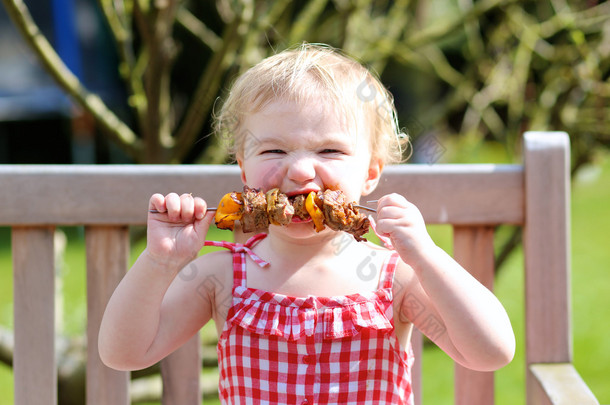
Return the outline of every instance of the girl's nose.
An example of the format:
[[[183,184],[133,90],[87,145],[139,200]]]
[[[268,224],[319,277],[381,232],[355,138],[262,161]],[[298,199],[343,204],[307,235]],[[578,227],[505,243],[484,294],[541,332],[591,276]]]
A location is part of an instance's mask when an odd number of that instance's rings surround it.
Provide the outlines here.
[[[298,184],[305,184],[314,180],[316,176],[315,160],[309,157],[304,156],[300,157],[294,156],[290,160],[288,164],[287,175],[288,179]]]

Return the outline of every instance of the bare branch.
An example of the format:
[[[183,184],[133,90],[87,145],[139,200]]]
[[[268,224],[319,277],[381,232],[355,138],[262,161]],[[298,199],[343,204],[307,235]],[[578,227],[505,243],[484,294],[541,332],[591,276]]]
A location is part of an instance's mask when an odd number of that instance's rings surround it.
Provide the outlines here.
[[[435,24],[420,30],[415,30],[411,35],[407,36],[406,45],[411,48],[416,48],[429,43],[437,41],[453,32],[460,27],[467,21],[475,20],[485,13],[491,10],[502,6],[506,6],[512,3],[515,3],[519,0],[484,0],[477,3],[470,9],[466,13],[460,14],[446,20],[442,20]]]
[[[223,35],[222,47],[216,52],[206,68],[198,83],[195,93],[181,125],[177,131],[175,137],[176,146],[171,160],[175,162],[180,162],[188,152],[192,146],[210,111],[219,89],[221,81],[221,69],[231,50],[234,49],[235,41],[239,38],[238,33],[238,29],[243,21],[237,17],[231,24],[227,26]]]
[[[146,98],[145,119],[141,122],[143,139],[145,140],[145,148],[142,161],[146,163],[167,163],[168,152],[174,147],[174,140],[171,135],[170,115],[171,105],[170,85],[171,69],[177,53],[177,49],[172,35],[176,10],[178,6],[177,0],[163,2],[150,2],[146,8],[142,8],[140,2],[134,2],[134,16],[141,35],[142,45],[142,54],[146,56],[148,62],[144,71],[144,86]]]
[[[138,58],[134,55],[133,42],[133,28],[131,22],[132,12],[132,8],[126,8],[124,2],[120,1],[102,0],[98,1],[107,21],[113,36],[120,60],[118,68],[119,73],[126,84],[129,92],[129,104],[135,111],[140,127],[142,127],[146,120],[146,110],[147,102],[145,93],[142,82],[143,72],[141,66],[142,57]]]
[[[316,21],[323,11],[328,1],[326,0],[313,0],[308,2],[304,9],[295,20],[288,37],[289,45],[294,44],[306,38],[306,34],[309,33],[314,26]]]
[[[186,7],[183,6],[178,8],[177,15],[177,22],[189,32],[197,38],[204,44],[213,51],[218,50],[222,44],[222,39],[219,37],[201,21],[189,11]]]

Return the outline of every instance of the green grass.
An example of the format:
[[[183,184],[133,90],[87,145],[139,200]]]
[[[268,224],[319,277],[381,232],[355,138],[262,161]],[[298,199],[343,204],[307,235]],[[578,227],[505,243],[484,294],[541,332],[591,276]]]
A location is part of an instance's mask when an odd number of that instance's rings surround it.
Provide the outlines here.
[[[608,383],[607,370],[610,363],[610,344],[606,343],[610,332],[607,312],[610,307],[610,275],[607,271],[610,258],[608,230],[610,226],[610,213],[608,207],[610,200],[610,159],[607,155],[600,162],[597,169],[591,169],[574,182],[572,193],[572,313],[574,340],[574,362],[581,375],[602,403],[610,403],[610,387]],[[495,292],[506,307],[513,324],[518,344],[515,360],[509,365],[496,373],[496,398],[499,405],[524,404],[524,349],[523,282],[522,253],[519,249],[511,256],[496,281]],[[85,263],[83,233],[82,228],[66,228],[65,232],[69,242],[62,270],[62,288],[64,292],[64,302],[58,306],[63,314],[62,330],[69,335],[83,335],[85,330]],[[432,346],[427,346],[424,352],[424,401],[428,404],[451,404],[453,395],[453,363],[443,352]],[[12,329],[12,267],[10,255],[10,233],[8,229],[0,228],[0,325]],[[13,404],[12,371],[7,367],[0,364],[0,405]],[[490,152],[476,150],[476,161],[508,161],[508,154],[497,148],[490,148]],[[451,237],[449,228],[434,226],[430,229],[437,242],[450,251]],[[133,247],[132,260],[143,249],[144,243],[140,242]],[[452,161],[473,161],[472,157],[452,157]],[[227,237],[226,231],[211,236],[215,238]],[[218,400],[211,400],[208,404],[217,404]]]
[[[610,237],[608,233],[610,226],[610,157],[605,158],[597,177],[588,177],[574,184],[572,204],[572,281],[574,344],[574,363],[584,379],[591,386],[601,403],[610,403],[610,384],[608,384],[608,364],[610,364],[610,345],[607,338],[610,334],[610,320],[607,312],[610,307],[610,274],[608,270],[610,262]]]

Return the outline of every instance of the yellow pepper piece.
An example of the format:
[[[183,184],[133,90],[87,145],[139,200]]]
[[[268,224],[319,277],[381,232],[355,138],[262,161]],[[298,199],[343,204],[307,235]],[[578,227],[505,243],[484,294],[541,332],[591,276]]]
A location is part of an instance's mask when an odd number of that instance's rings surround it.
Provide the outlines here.
[[[324,220],[324,216],[323,212],[317,203],[318,199],[316,192],[311,192],[306,196],[305,206],[306,210],[309,214],[314,224],[316,232],[319,232],[325,229]]]
[[[243,207],[242,194],[240,193],[232,192],[224,195],[221,199],[215,214],[215,220],[216,226],[220,229],[225,229],[234,230],[234,221],[240,220],[243,214]]]

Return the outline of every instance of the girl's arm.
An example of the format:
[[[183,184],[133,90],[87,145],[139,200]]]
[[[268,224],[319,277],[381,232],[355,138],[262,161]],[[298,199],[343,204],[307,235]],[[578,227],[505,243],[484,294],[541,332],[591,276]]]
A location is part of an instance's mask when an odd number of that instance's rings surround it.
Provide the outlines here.
[[[515,348],[515,339],[509,319],[502,305],[493,294],[445,252],[434,244],[426,230],[424,221],[418,209],[400,195],[392,194],[378,200],[377,232],[390,237],[395,248],[404,262],[397,273],[397,284],[402,287],[396,298],[400,301],[400,319],[410,321],[457,362],[466,367],[481,371],[501,368],[512,360]]]
[[[213,291],[206,289],[198,289],[194,274],[201,278],[204,272],[196,272],[195,264],[187,265],[196,257],[204,242],[214,214],[206,213],[205,201],[187,194],[180,196],[172,193],[165,197],[157,193],[150,198],[149,208],[160,212],[148,214],[147,246],[116,289],[108,304],[101,324],[99,338],[99,351],[102,361],[114,369],[129,370],[144,368],[155,363],[179,346],[209,320],[213,311]]]

